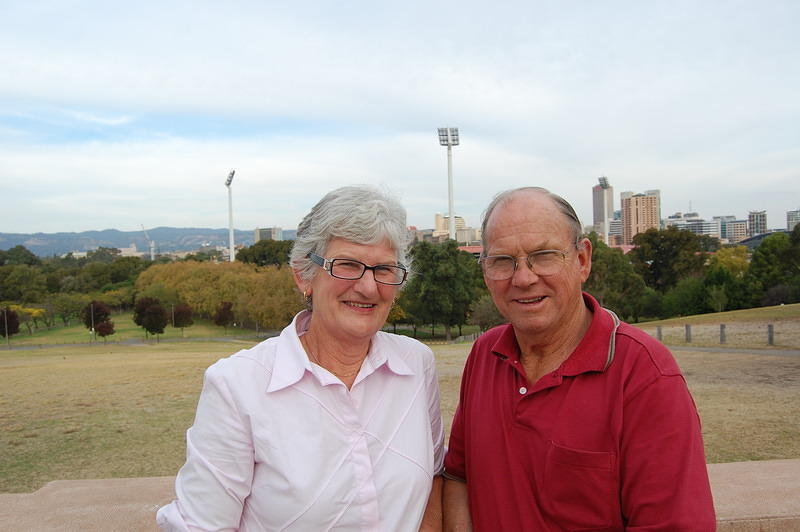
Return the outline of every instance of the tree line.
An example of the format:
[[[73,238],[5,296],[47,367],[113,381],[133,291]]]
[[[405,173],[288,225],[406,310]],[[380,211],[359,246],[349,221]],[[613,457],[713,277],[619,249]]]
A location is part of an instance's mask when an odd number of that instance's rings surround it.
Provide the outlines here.
[[[136,257],[121,257],[117,249],[101,248],[78,260],[70,255],[40,259],[22,246],[0,252],[0,306],[6,323],[13,313],[12,321],[30,332],[38,328],[94,319],[96,333],[114,334],[111,313],[134,310],[134,321],[150,334],[160,335],[168,322],[190,324],[193,315],[212,320],[219,325],[276,330],[285,326],[303,305],[287,264],[292,241],[261,241],[238,252],[235,263],[216,263],[196,254],[182,261],[149,261]],[[584,289],[629,322],[800,301],[800,225],[790,234],[776,233],[769,236],[750,254],[745,246],[720,246],[718,241],[672,227],[664,230],[651,229],[634,237],[634,248],[626,254],[599,241],[594,233],[587,236],[593,243],[593,267]],[[468,322],[484,329],[503,322],[484,286],[478,261],[470,254],[459,250],[454,240],[439,244],[420,242],[411,247],[412,272],[389,315],[389,325],[408,327],[415,336],[420,327],[443,325],[447,339]],[[107,319],[89,314],[102,305],[109,308]],[[0,334],[5,335],[5,323],[0,323]],[[172,309],[179,310],[174,319]]]

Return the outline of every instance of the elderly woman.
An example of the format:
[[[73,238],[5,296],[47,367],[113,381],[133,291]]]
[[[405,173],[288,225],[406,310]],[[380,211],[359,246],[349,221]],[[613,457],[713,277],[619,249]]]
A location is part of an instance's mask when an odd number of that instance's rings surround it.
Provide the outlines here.
[[[165,530],[329,531],[411,531],[440,529],[440,474],[443,460],[443,432],[434,359],[430,349],[414,340],[380,331],[407,273],[404,255],[407,239],[405,211],[395,200],[370,187],[343,187],[327,194],[300,223],[290,259],[295,280],[308,305],[281,334],[214,364],[207,371],[193,426],[187,431],[187,460],[176,478],[177,500],[159,510],[157,522]]]

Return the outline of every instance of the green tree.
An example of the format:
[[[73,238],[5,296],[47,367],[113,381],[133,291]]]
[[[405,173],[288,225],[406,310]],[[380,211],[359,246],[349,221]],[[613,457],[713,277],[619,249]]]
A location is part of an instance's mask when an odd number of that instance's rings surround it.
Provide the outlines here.
[[[707,296],[708,310],[716,312],[720,312],[723,310],[734,310],[749,307],[746,285],[743,277],[736,276],[729,270],[721,265],[718,261],[715,265],[709,266],[703,279],[703,285]]]
[[[6,251],[0,251],[0,266],[5,265],[21,265],[36,266],[41,265],[41,261],[37,256],[21,245],[17,245]]]
[[[140,272],[146,269],[146,264],[140,257],[117,257],[111,264],[109,270],[110,279],[111,283],[133,283]]]
[[[26,264],[20,264],[18,265],[9,265],[0,267],[0,300],[10,300],[19,302],[23,304],[39,302],[43,300],[47,292],[46,285],[46,279],[39,266],[33,266]]]
[[[619,249],[611,248],[597,238],[596,233],[591,233],[588,237],[592,244],[592,268],[589,276],[584,284],[584,289],[598,300],[601,306],[608,308],[616,313],[624,319],[637,321],[642,309],[642,298],[645,292],[645,284],[641,276],[637,273],[628,257]]]
[[[64,293],[59,293],[49,297],[47,301],[53,306],[56,315],[61,318],[64,326],[68,326],[72,319],[80,317],[82,309],[88,304],[88,296],[80,294]]]
[[[650,229],[633,237],[634,248],[628,254],[636,272],[640,274],[647,286],[664,293],[677,285],[678,281],[687,277],[698,277],[702,276],[705,259],[705,253],[701,251],[699,239],[696,234],[672,226],[664,230]]]
[[[0,318],[2,318],[2,323],[0,323],[0,335],[4,337],[9,337],[19,332],[19,321],[18,314],[7,306],[0,310]]]
[[[289,254],[293,245],[293,241],[260,240],[251,246],[243,248],[236,253],[236,260],[248,263],[252,263],[259,266],[274,265],[279,267],[287,265],[289,260]]]
[[[708,235],[700,234],[702,235],[698,235],[698,244],[701,250],[708,252],[715,252],[721,249],[721,243],[719,239],[715,237]]]
[[[791,237],[784,233],[773,233],[765,238],[759,246],[754,250],[746,277],[747,284],[750,294],[752,304],[760,305],[764,296],[770,288],[780,285],[790,285],[797,268],[797,264],[790,264],[791,257],[793,252]]]
[[[111,284],[111,264],[103,262],[89,262],[79,271],[77,276],[81,284],[82,291],[98,291],[107,285]]]
[[[492,299],[488,293],[481,296],[473,305],[470,319],[470,323],[479,327],[481,331],[485,331],[493,327],[506,323],[507,321],[498,310]]]
[[[705,313],[707,306],[707,294],[704,288],[702,279],[694,277],[689,277],[679,281],[676,285],[665,294],[663,300],[663,307],[667,316],[687,316]]]
[[[477,279],[480,275],[480,268],[472,255],[459,250],[455,241],[450,240],[445,243],[435,245],[423,241],[413,246],[409,253],[413,261],[414,274],[404,291],[408,311],[414,317],[432,325],[438,323],[444,324],[446,337],[448,341],[452,338],[451,327],[466,324],[471,304],[477,297]]]
[[[728,297],[724,286],[720,285],[714,285],[708,288],[708,303],[715,312],[720,312],[724,311],[728,302]]]
[[[87,252],[86,263],[98,263],[111,264],[120,254],[120,250],[116,248],[103,247],[101,246],[96,250]]]

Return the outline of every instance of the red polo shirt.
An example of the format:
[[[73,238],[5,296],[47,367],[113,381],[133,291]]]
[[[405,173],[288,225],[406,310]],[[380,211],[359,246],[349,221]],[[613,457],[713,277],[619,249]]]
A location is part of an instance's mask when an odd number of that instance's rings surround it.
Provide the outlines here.
[[[677,364],[667,348],[639,329],[620,322],[586,293],[583,300],[593,313],[592,324],[580,344],[563,364],[530,387],[519,359],[520,353],[511,324],[497,327],[477,339],[464,368],[459,405],[455,414],[445,463],[446,475],[467,480],[472,525],[476,531],[637,530],[714,531],[715,517],[697,411]]]

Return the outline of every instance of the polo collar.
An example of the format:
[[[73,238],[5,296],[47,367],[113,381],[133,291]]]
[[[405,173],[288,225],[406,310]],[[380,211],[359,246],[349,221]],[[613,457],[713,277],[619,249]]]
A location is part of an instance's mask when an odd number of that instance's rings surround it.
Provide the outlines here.
[[[589,294],[584,291],[583,296],[584,302],[592,313],[592,320],[590,326],[578,346],[561,366],[560,373],[565,376],[573,376],[588,372],[603,372],[610,366],[614,358],[615,336],[620,322],[618,318],[612,311],[602,308],[596,300]],[[492,346],[491,351],[501,359],[519,360],[521,355],[512,324],[508,324]]]
[[[300,341],[299,335],[307,330],[311,317],[311,312],[304,310],[296,315],[289,326],[283,329],[277,340],[277,345],[272,375],[266,389],[267,393],[280,390],[292,386],[301,380],[306,372],[313,373],[311,364]],[[362,379],[376,371],[382,366],[386,366],[388,370],[398,375],[414,375],[414,371],[409,366],[386,335],[378,333],[372,337],[371,345],[358,379]]]

